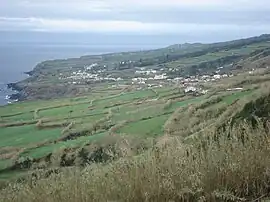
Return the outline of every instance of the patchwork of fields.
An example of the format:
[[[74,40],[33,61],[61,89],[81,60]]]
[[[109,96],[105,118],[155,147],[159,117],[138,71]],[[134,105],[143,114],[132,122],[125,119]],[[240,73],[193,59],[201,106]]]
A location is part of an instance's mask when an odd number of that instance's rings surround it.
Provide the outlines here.
[[[177,109],[201,102],[206,99],[206,96],[192,97],[194,96],[184,96],[178,89],[172,88],[161,88],[154,91],[150,89],[121,93],[117,92],[116,94],[104,92],[91,96],[79,98],[32,102],[23,102],[6,106],[0,108],[0,178],[5,178],[6,174],[1,172],[11,166],[15,160],[28,157],[35,159],[43,158],[59,150],[66,148],[78,148],[83,147],[90,142],[96,141],[101,138],[112,135],[125,135],[145,137],[154,137],[164,134],[164,125]],[[219,104],[230,104],[240,98],[251,94],[251,91],[231,93],[220,100]]]

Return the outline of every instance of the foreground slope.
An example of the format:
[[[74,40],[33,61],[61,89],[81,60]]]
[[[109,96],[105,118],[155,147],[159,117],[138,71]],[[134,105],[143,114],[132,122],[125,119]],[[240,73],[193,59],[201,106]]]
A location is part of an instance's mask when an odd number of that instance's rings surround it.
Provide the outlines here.
[[[208,128],[214,127],[221,118],[220,124],[233,116],[228,109],[234,109],[233,114],[241,109],[242,100],[249,100],[259,94],[264,84],[269,82],[270,76],[268,68],[261,68],[251,74],[244,72],[235,76],[209,82],[195,83],[208,90],[205,94],[200,91],[186,94],[182,85],[167,86],[155,88],[131,90],[111,89],[104,89],[89,96],[42,101],[21,102],[0,108],[1,115],[0,126],[0,155],[0,178],[5,179],[32,171],[37,168],[47,169],[55,166],[60,167],[79,166],[87,164],[92,161],[101,161],[111,159],[110,155],[104,154],[103,149],[112,149],[113,155],[120,155],[117,150],[122,146],[123,139],[130,139],[134,142],[133,149],[134,155],[139,154],[141,150],[151,147],[152,142],[163,135],[187,137],[192,137]],[[199,113],[195,113],[194,109],[199,109]]]
[[[89,155],[86,148],[77,153],[81,155],[80,164],[84,156],[90,164],[80,169],[73,167],[67,169],[57,170],[53,169],[36,171],[29,179],[20,184],[13,184],[4,188],[0,191],[1,197],[0,201],[20,201],[24,202],[39,201],[51,202],[56,201],[169,201],[262,201],[270,196],[269,188],[270,176],[268,171],[270,167],[269,148],[269,127],[268,123],[269,113],[269,82],[264,81],[258,86],[247,91],[231,94],[217,94],[197,103],[187,106],[182,106],[172,114],[164,126],[165,134],[159,137],[147,147],[142,141],[138,144],[138,140],[126,138],[120,139],[114,136],[107,137],[118,141],[100,147],[99,155]],[[60,163],[67,162],[77,162],[76,152],[67,149],[66,154],[59,159]],[[135,148],[144,148],[144,152],[134,153]],[[93,162],[99,162],[99,158],[102,158],[102,164]],[[255,119],[249,119],[246,115]]]

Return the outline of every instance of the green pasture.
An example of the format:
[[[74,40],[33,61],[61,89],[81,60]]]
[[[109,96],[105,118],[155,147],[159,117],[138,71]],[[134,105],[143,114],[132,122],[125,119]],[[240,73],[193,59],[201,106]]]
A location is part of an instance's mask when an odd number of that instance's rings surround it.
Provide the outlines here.
[[[253,92],[252,90],[248,90],[250,91],[246,91],[236,92],[228,96],[227,96],[222,100],[228,104],[232,104],[234,101],[243,97],[251,95]]]
[[[163,131],[163,126],[167,120],[170,116],[171,115],[164,115],[156,117],[147,120],[143,120],[135,122],[129,123],[123,127],[118,130],[117,132],[120,133],[132,135],[138,135],[142,136],[147,135],[153,136],[158,135],[162,135]]]
[[[73,148],[82,146],[86,143],[97,140],[100,138],[105,137],[103,136],[107,134],[105,133],[99,133],[101,134],[97,134],[90,136],[86,136],[80,137],[74,140],[65,141],[61,142],[58,142],[54,144],[51,144],[44,146],[38,148],[32,149],[27,150],[20,155],[23,156],[25,157],[28,156],[34,158],[41,158],[53,152],[56,152],[61,149],[68,148]]]
[[[85,130],[91,129],[94,123],[104,119],[104,124],[117,124],[125,121],[129,121],[117,130],[116,134],[122,134],[144,136],[158,136],[163,134],[163,128],[165,123],[174,111],[180,107],[185,107],[189,104],[194,104],[204,100],[206,96],[194,97],[195,98],[185,97],[188,99],[181,101],[171,100],[171,104],[166,103],[169,96],[180,93],[178,89],[168,87],[152,90],[146,90],[136,91],[114,95],[101,96],[91,104],[88,96],[77,98],[59,100],[45,101],[38,104],[38,102],[32,102],[32,104],[20,103],[0,108],[1,115],[5,116],[0,119],[3,123],[10,123],[33,120],[35,110],[40,109],[38,113],[39,117],[47,121],[42,123],[45,128],[40,129],[34,124],[10,127],[4,127],[0,128],[0,147],[17,147],[26,149],[19,155],[25,157],[40,158],[64,148],[72,148],[81,147],[88,143],[99,139],[109,133],[102,129],[98,130],[97,134],[78,137],[76,139],[67,141],[59,141],[50,143],[50,141],[56,140],[63,136],[62,132],[64,128],[60,123],[66,123],[75,122],[70,130],[65,133],[72,132],[79,132]],[[237,99],[251,95],[252,91],[234,92],[223,98],[222,103],[230,104]],[[11,160],[0,160],[0,170],[10,166],[12,162]],[[35,148],[33,148],[36,144],[45,142],[48,141],[45,145]],[[112,113],[109,121],[105,119],[110,110]],[[159,96],[163,96],[163,99],[155,100],[156,96],[156,91]],[[14,110],[9,111],[6,108]],[[49,128],[53,126],[57,128]]]
[[[12,160],[8,159],[3,159],[1,160],[0,161],[0,170],[2,170],[12,165]]]
[[[212,53],[208,53],[204,55],[196,57],[179,59],[179,60],[172,62],[168,63],[168,68],[172,68],[180,66],[186,66],[193,65],[208,61],[212,61],[220,58],[233,55],[237,55],[242,56],[247,55],[251,53],[256,50],[264,49],[265,48],[270,47],[270,43],[264,43],[258,43],[235,49],[231,49],[227,51],[225,50],[217,52]]]
[[[41,142],[48,141],[56,139],[61,136],[61,128],[51,129],[47,129],[41,130],[37,129],[35,125],[24,125],[26,126],[10,127],[4,128],[0,128],[0,140],[1,138],[0,144],[0,148],[3,147],[13,146],[22,147],[29,145],[29,144],[33,144]]]

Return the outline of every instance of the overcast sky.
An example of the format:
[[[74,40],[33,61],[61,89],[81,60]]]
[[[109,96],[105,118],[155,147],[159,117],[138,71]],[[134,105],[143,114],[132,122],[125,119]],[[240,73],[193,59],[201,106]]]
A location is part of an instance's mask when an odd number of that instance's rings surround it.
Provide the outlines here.
[[[264,33],[270,33],[270,0],[1,0],[0,13],[0,30],[5,31],[22,31],[57,32],[76,32],[99,33],[141,34],[148,35],[156,34],[164,35],[173,34],[186,35],[191,34],[204,35],[216,33],[237,36],[247,36],[258,35]]]

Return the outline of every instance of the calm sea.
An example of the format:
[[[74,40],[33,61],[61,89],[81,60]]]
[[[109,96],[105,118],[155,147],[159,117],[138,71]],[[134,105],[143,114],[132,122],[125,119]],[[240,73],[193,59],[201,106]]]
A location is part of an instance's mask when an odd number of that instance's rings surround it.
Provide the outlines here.
[[[120,46],[122,47],[114,46],[107,47],[105,46],[96,46],[94,47],[90,45],[51,45],[37,44],[31,45],[11,44],[0,45],[0,105],[4,105],[7,104],[6,96],[13,93],[5,87],[7,83],[19,81],[27,77],[23,72],[29,71],[33,69],[37,63],[45,60],[66,58],[73,57],[78,57],[84,55],[98,54],[105,53],[123,51],[130,51],[139,50],[141,47]],[[152,48],[150,47],[144,47],[147,48]]]

